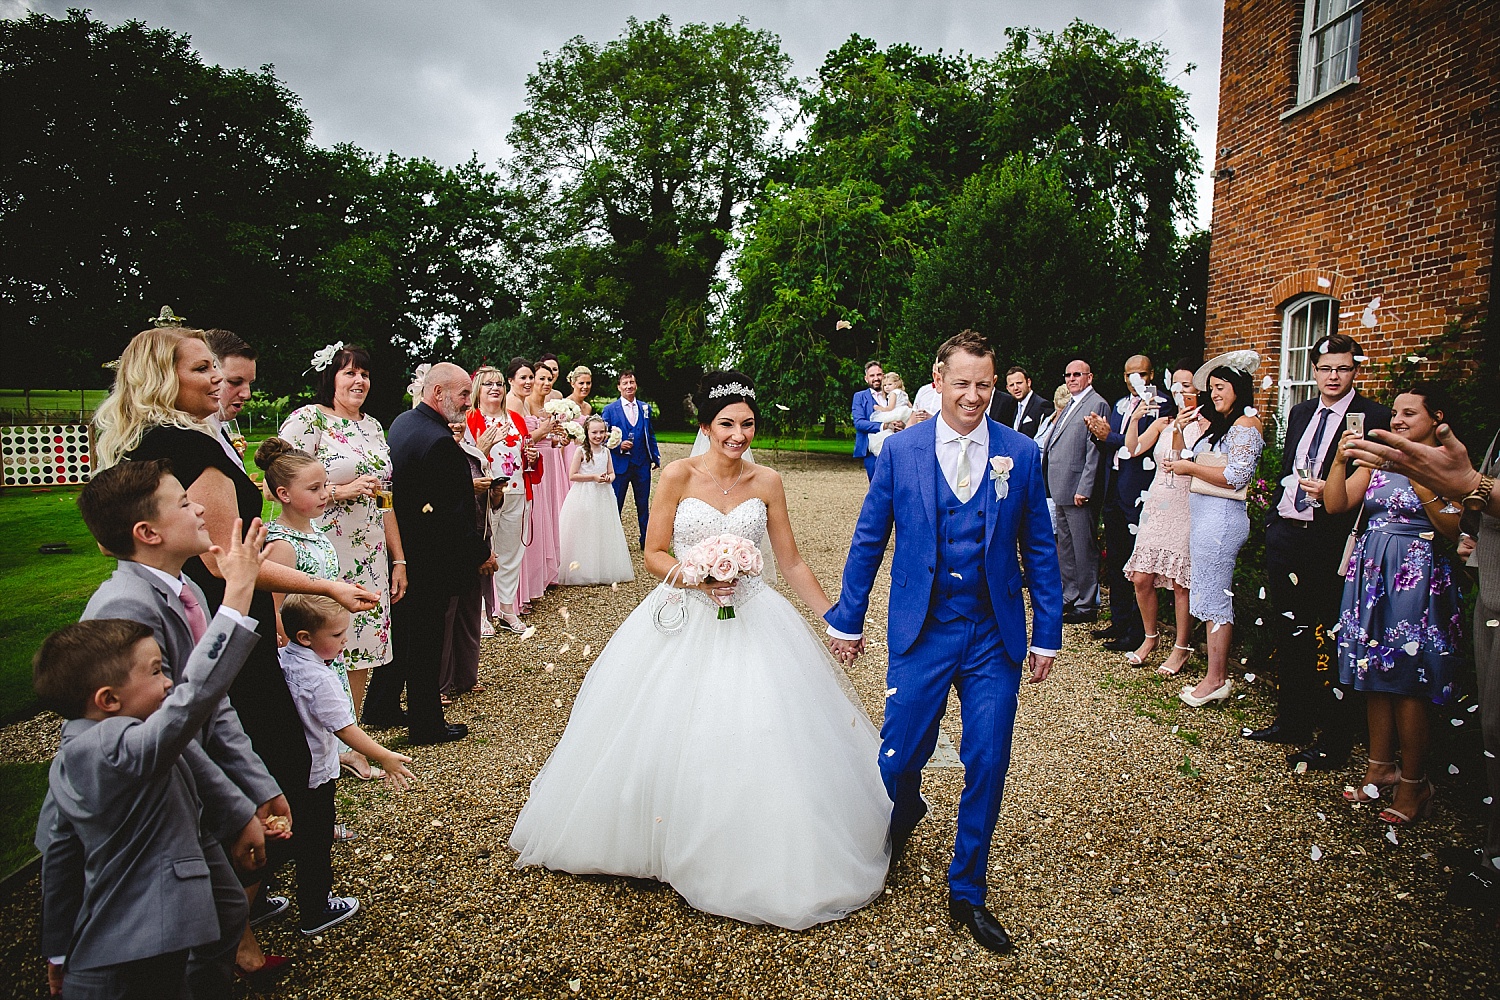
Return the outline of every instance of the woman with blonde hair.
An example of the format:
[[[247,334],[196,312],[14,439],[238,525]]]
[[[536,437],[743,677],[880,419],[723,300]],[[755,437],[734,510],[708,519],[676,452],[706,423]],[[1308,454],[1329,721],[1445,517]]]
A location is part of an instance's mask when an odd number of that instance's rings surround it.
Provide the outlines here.
[[[466,419],[465,440],[483,455],[493,480],[488,505],[492,551],[497,561],[497,568],[491,580],[493,600],[489,610],[499,627],[515,633],[522,633],[525,629],[517,614],[517,592],[524,549],[523,536],[527,496],[530,488],[525,479],[525,446],[529,443],[524,418],[509,407],[507,398],[508,380],[506,372],[487,365],[475,371],[472,393],[472,407]],[[529,386],[530,367],[513,363],[513,368],[524,368]]]
[[[571,392],[566,398],[578,405],[584,419],[594,413],[588,401],[592,388],[593,372],[587,367],[579,364],[567,374],[567,381],[571,388]]]
[[[202,519],[213,543],[227,552],[236,518],[246,525],[262,514],[263,498],[260,488],[222,448],[204,421],[217,412],[223,379],[202,331],[184,328],[154,328],[137,334],[122,354],[111,393],[96,414],[99,466],[109,467],[123,460],[167,459],[190,499],[203,507]],[[311,758],[300,720],[278,660],[275,607],[271,592],[316,594],[333,598],[353,613],[374,608],[379,595],[340,580],[328,580],[267,560],[261,567],[249,612],[260,636],[228,694],[254,750],[283,791],[284,799],[261,804],[264,809],[316,816],[316,808],[307,798]],[[198,584],[208,601],[202,612],[211,619],[224,598],[225,586],[214,553],[205,553],[184,565],[184,574]],[[317,849],[315,839],[296,837],[295,828],[291,840],[268,843],[267,876],[288,857],[304,860],[304,852]],[[248,931],[237,962],[246,973],[257,973],[267,962]],[[258,885],[246,888],[254,900]]]

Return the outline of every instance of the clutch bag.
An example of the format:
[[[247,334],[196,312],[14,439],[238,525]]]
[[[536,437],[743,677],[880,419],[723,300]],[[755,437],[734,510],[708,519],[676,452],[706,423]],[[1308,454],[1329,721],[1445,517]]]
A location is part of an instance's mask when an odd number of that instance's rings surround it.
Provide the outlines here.
[[[1212,484],[1199,477],[1193,476],[1189,487],[1191,493],[1222,498],[1246,503],[1248,496],[1247,487],[1234,490]],[[1228,456],[1220,452],[1208,451],[1196,455],[1194,460],[1197,464],[1211,468],[1224,469],[1227,465]]]

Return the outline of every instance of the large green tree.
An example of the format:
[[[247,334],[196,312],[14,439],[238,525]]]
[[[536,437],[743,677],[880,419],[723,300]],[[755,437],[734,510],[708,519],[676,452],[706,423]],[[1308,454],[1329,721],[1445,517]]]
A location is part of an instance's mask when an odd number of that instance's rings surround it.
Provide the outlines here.
[[[0,326],[9,356],[24,360],[5,369],[4,378],[39,387],[98,386],[109,378],[101,368],[166,303],[195,325],[234,329],[261,350],[261,381],[274,395],[306,393],[313,379],[304,375],[312,351],[333,340],[361,343],[375,355],[373,409],[383,417],[394,413],[414,362],[453,354],[454,344],[519,311],[508,263],[518,256],[518,195],[475,161],[449,169],[421,159],[376,156],[346,145],[327,151],[310,143],[310,121],[268,66],[254,73],[205,65],[185,35],[132,22],[112,28],[76,11],[59,20],[37,14],[0,22],[0,88],[9,127],[0,155],[0,241],[6,260],[0,280]]]
[[[808,135],[772,172],[785,186],[770,188],[749,213],[732,334],[750,359],[778,357],[764,349],[763,327],[778,322],[801,347],[784,355],[815,358],[817,363],[784,371],[798,397],[824,409],[805,413],[809,423],[841,410],[848,393],[859,387],[862,352],[890,343],[889,358],[906,374],[923,377],[937,343],[963,327],[984,328],[1002,337],[1002,359],[1048,364],[1080,346],[1079,331],[1088,331],[1094,363],[1106,366],[1136,350],[1159,351],[1189,342],[1198,305],[1199,245],[1178,239],[1178,229],[1191,210],[1191,179],[1197,168],[1184,92],[1166,79],[1166,50],[1075,21],[1059,34],[1012,30],[1005,50],[989,58],[925,53],[901,43],[883,49],[856,35],[828,56],[804,105]],[[872,191],[885,217],[923,221],[903,230],[902,251],[915,266],[871,270],[860,240],[823,241],[822,234],[847,229],[842,191]],[[820,301],[834,311],[855,311],[877,324],[878,336],[833,337],[829,320],[811,315]],[[821,204],[830,214],[821,227],[785,225],[786,213],[805,204]],[[1033,239],[994,232],[993,220],[1003,217]],[[869,310],[867,301],[901,302],[901,310]],[[980,246],[1008,254],[1004,262],[984,259]],[[1095,322],[1108,302],[1109,335]],[[1076,260],[1079,246],[1097,248],[1089,260]],[[1056,274],[1060,284],[1044,286],[1037,276]],[[762,261],[799,262],[768,268]],[[831,388],[830,371],[845,384]],[[820,300],[810,290],[834,290]],[[1043,302],[1058,315],[1048,322]]]
[[[542,192],[533,203],[546,212],[533,287],[547,289],[527,304],[537,327],[564,329],[578,324],[613,337],[620,345],[615,362],[636,367],[644,395],[667,403],[692,388],[698,374],[709,318],[709,295],[735,223],[735,213],[756,191],[779,139],[773,125],[799,91],[776,37],[744,23],[674,27],[665,16],[651,21],[630,20],[624,36],[601,46],[578,36],[544,60],[527,82],[528,102],[510,134],[519,188]],[[663,415],[672,420],[678,408],[668,403]]]
[[[6,141],[0,144],[0,245],[6,258],[0,281],[0,322],[9,357],[26,360],[7,376],[39,385],[100,385],[108,375],[99,368],[167,302],[199,324],[234,327],[253,337],[275,323],[291,292],[281,257],[282,236],[315,207],[316,192],[303,183],[316,169],[318,154],[309,141],[310,121],[268,68],[256,73],[204,65],[185,36],[131,22],[112,29],[75,10],[62,20],[34,14],[19,20],[0,20],[0,96],[6,109]]]

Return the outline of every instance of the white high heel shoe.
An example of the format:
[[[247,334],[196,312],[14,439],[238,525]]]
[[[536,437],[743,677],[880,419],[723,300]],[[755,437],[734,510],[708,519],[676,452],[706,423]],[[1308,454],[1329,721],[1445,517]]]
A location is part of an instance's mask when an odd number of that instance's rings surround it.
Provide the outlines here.
[[[1193,688],[1192,684],[1183,687],[1179,694],[1180,700],[1191,707],[1198,708],[1211,702],[1227,700],[1232,690],[1232,681],[1227,679],[1221,686],[1202,698],[1196,697],[1192,694]]]
[[[1145,660],[1134,651],[1130,651],[1125,654],[1125,659],[1128,664],[1132,666],[1141,666]],[[1158,634],[1154,634],[1146,633],[1143,638],[1154,640],[1158,638]]]

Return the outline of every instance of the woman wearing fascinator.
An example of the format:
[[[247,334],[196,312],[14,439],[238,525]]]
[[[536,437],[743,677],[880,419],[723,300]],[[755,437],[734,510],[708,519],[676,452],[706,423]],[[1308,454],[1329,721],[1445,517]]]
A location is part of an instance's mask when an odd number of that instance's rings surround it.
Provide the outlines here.
[[[879,738],[839,667],[799,612],[763,579],[756,544],[767,534],[786,582],[816,615],[829,610],[830,600],[797,549],[779,473],[744,460],[756,433],[759,409],[751,379],[733,371],[706,374],[695,399],[707,450],[666,466],[654,495],[644,554],[645,567],[664,582],[622,624],[589,670],[559,745],[539,773],[510,838],[519,866],[538,865],[573,874],[611,874],[667,881],[695,908],[744,921],[800,929],[847,915],[880,895],[889,861],[887,835],[891,805],[878,768]]]
[[[330,499],[319,525],[337,552],[343,579],[381,596],[377,607],[353,616],[344,658],[357,717],[361,712],[370,669],[391,662],[390,605],[401,599],[406,589],[406,564],[395,514],[390,502],[391,460],[384,428],[378,419],[363,412],[371,386],[371,357],[361,346],[332,343],[313,356],[312,367],[318,381],[315,401],[292,412],[278,431],[281,438],[318,459],[327,472]],[[374,774],[362,756],[350,750],[342,759],[347,770],[366,781]]]

